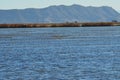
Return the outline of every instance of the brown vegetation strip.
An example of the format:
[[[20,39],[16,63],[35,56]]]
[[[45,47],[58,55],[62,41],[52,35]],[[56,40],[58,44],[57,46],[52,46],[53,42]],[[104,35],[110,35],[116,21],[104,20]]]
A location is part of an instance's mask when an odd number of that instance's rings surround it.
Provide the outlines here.
[[[66,22],[68,23],[47,23],[41,24],[43,23],[39,24],[0,24],[0,28],[36,28],[49,27],[90,27],[93,26],[91,27],[96,26],[120,26],[120,22],[91,22],[87,23],[89,22],[84,23],[80,23],[76,22],[70,23]]]

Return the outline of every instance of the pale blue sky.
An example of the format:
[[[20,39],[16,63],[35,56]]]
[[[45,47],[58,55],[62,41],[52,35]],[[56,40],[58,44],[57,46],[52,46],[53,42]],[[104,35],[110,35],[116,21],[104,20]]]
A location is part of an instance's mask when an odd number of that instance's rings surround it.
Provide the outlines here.
[[[46,7],[52,5],[67,5],[78,4],[86,6],[110,6],[119,11],[120,11],[120,0],[0,0],[0,9],[17,9],[32,8],[41,8]]]

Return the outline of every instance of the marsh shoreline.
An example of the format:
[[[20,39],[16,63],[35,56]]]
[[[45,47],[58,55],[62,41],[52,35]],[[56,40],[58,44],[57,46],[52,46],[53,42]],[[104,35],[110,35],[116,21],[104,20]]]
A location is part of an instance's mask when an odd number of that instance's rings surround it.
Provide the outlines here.
[[[41,28],[54,27],[96,27],[109,26],[120,26],[120,22],[85,22],[81,23],[75,22],[67,22],[65,23],[35,23],[37,24],[31,23],[25,23],[21,24],[23,23],[19,24],[0,24],[0,28]]]

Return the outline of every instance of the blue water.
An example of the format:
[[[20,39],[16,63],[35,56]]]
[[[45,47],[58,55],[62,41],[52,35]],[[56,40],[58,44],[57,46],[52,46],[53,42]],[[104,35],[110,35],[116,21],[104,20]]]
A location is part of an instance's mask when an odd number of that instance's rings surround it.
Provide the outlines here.
[[[4,29],[0,29],[0,80],[120,80],[120,28],[119,26],[117,27],[89,27],[82,28],[84,27],[74,28],[19,28],[11,29],[13,28]]]

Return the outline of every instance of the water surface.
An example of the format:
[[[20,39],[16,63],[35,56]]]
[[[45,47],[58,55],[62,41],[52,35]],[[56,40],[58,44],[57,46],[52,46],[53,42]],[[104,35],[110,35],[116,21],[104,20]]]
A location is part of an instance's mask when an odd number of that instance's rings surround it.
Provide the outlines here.
[[[120,27],[78,27],[74,28],[16,28],[0,29],[0,80],[120,80]]]

